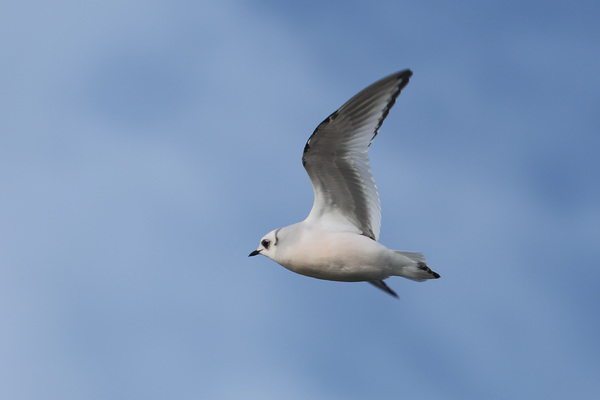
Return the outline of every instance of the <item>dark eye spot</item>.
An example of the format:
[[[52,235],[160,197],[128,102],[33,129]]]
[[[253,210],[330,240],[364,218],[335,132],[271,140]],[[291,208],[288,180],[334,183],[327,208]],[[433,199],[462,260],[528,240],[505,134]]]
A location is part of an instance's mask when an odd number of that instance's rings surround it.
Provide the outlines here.
[[[268,249],[270,245],[270,241],[267,239],[263,239],[261,242],[262,246],[266,248],[267,249]]]

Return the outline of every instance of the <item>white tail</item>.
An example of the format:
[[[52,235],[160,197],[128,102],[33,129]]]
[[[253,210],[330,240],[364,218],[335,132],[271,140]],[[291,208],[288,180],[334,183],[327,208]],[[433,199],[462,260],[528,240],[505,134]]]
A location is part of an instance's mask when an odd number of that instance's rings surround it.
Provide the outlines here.
[[[395,252],[413,261],[411,264],[402,266],[401,271],[396,275],[412,280],[421,282],[430,279],[436,279],[440,277],[440,275],[430,269],[427,265],[425,257],[422,253],[416,252],[397,251]]]

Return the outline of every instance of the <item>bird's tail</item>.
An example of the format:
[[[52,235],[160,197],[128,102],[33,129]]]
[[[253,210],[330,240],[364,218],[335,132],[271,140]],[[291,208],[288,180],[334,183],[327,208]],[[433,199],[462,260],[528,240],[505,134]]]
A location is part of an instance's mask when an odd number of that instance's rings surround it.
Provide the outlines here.
[[[423,254],[418,252],[394,251],[398,254],[413,262],[404,263],[396,275],[404,277],[408,279],[421,282],[430,279],[435,279],[440,278],[440,275],[429,268],[426,262],[426,260]]]

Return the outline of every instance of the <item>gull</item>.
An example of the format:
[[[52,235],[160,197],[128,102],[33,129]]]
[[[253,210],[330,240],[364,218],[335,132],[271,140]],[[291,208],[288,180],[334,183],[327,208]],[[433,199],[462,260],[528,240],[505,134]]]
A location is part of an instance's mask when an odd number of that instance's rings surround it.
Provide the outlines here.
[[[267,257],[295,273],[319,279],[348,282],[366,281],[395,297],[399,297],[383,280],[391,276],[399,276],[415,281],[435,280],[441,276],[430,269],[422,253],[392,250],[378,242],[381,224],[381,210],[379,197],[369,162],[368,150],[401,90],[408,84],[413,71],[403,70],[379,80],[354,96],[320,124],[308,140],[303,151],[302,162],[310,178],[314,192],[314,203],[309,215],[304,221],[268,232],[260,241],[259,247],[250,253],[250,257],[260,254]]]

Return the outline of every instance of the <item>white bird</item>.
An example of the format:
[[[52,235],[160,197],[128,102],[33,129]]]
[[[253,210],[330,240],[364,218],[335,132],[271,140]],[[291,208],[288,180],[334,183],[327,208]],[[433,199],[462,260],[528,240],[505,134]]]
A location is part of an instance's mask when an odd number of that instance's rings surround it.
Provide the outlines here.
[[[353,97],[318,126],[307,142],[303,153],[302,162],[311,180],[314,191],[314,203],[309,215],[304,221],[271,231],[261,239],[258,249],[251,252],[249,256],[262,254],[290,270],[299,274],[320,279],[349,282],[366,281],[396,297],[396,293],[382,281],[391,276],[399,276],[416,281],[423,281],[441,277],[427,266],[425,258],[421,253],[390,250],[378,242],[381,223],[380,201],[369,163],[368,150],[382,123],[401,91],[407,84],[412,74],[411,70],[404,70],[379,80]]]

